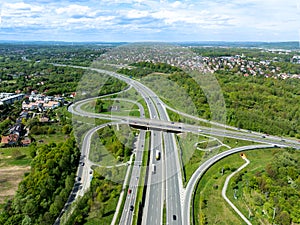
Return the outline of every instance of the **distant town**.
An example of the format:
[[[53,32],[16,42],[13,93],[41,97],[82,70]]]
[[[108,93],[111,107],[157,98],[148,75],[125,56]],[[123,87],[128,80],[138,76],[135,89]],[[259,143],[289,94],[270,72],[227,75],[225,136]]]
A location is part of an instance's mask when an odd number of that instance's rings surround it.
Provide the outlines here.
[[[1,137],[1,147],[9,146],[13,146],[20,145],[27,146],[31,143],[31,139],[28,136],[29,132],[29,128],[25,126],[25,122],[30,118],[37,117],[39,122],[46,123],[51,122],[49,118],[43,114],[49,110],[53,110],[59,107],[59,106],[63,106],[65,102],[63,97],[58,96],[52,97],[54,96],[47,96],[42,94],[38,94],[37,91],[32,91],[30,95],[23,94],[21,93],[17,94],[11,93],[0,93],[0,105],[10,105],[17,101],[23,100],[21,106],[22,110],[14,124],[9,130],[8,135]]]

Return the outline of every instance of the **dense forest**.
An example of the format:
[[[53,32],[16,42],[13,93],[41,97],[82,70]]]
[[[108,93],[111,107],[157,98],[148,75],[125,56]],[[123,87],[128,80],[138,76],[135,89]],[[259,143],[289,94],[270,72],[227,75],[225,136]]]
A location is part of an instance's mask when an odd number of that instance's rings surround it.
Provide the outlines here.
[[[300,131],[300,125],[299,121],[300,117],[300,113],[297,106],[300,100],[300,81],[295,79],[280,80],[257,77],[250,77],[246,78],[236,75],[227,76],[218,72],[217,77],[221,85],[226,102],[227,109],[227,120],[229,124],[242,128],[259,131],[271,134],[295,136],[299,137]]]
[[[183,71],[179,68],[165,63],[156,63],[148,62],[140,61],[142,62],[138,62],[130,64],[130,67],[132,68],[122,68],[117,71],[117,72],[137,78],[139,78],[152,73],[154,72],[165,73],[170,73]]]
[[[69,67],[57,67],[50,65],[46,63],[42,63],[14,62],[10,62],[9,64],[12,68],[8,68],[9,66],[3,66],[7,69],[5,74],[0,75],[0,79],[3,81],[0,84],[0,89],[4,92],[14,92],[19,91],[30,94],[31,90],[36,90],[40,93],[45,93],[48,95],[60,94],[71,93],[76,91],[77,84],[80,80],[84,73],[84,70],[76,69]],[[14,72],[9,69],[17,70],[19,74],[15,74]],[[7,71],[11,71],[8,74]]]
[[[0,215],[0,224],[6,225],[17,224],[29,224],[46,225],[53,224],[56,218],[59,214],[67,200],[74,183],[76,169],[78,165],[80,153],[74,138],[69,138],[63,143],[59,144],[51,143],[47,145],[42,145],[38,146],[34,145],[31,146],[31,154],[33,158],[31,165],[31,170],[19,185],[17,192],[13,200],[7,203],[4,210]]]
[[[247,201],[247,205],[251,206],[253,212],[263,214],[269,223],[275,222],[276,224],[287,225],[292,223],[296,224],[300,224],[300,206],[299,202],[300,196],[300,168],[299,163],[300,157],[298,153],[292,150],[290,151],[278,152],[274,154],[273,159],[261,170],[254,173],[249,173],[245,170],[234,177],[232,184],[232,189],[238,189],[243,193],[245,201]]]

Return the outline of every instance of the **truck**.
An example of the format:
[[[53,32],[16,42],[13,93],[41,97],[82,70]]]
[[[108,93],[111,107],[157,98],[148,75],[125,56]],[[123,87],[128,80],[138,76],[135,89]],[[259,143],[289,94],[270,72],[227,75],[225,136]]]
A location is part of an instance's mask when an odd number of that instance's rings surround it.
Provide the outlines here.
[[[158,150],[156,150],[156,160],[159,160],[160,158],[160,151]]]
[[[152,173],[155,174],[156,172],[156,165],[154,164],[152,164]]]

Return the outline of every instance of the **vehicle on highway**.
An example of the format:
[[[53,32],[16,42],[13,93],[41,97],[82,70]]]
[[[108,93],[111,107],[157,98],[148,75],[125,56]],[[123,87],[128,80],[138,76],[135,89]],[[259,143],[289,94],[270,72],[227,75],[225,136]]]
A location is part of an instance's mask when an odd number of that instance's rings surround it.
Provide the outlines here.
[[[159,160],[160,158],[160,151],[158,150],[156,150],[156,160]]]
[[[83,166],[86,164],[83,162],[80,164]]]
[[[130,205],[130,211],[133,211],[134,207],[133,205]]]
[[[130,189],[128,189],[128,194],[131,194],[132,192],[132,190]]]
[[[152,164],[152,173],[155,174],[156,172],[156,165],[154,164]]]
[[[176,220],[177,219],[176,215],[173,215],[173,220]]]

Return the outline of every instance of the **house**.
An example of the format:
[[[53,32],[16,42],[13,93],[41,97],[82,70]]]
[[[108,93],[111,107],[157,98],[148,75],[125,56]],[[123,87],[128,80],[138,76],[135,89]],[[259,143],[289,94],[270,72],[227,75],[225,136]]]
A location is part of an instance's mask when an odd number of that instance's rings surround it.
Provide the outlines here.
[[[46,110],[50,109],[54,109],[60,106],[60,103],[56,101],[50,101],[48,102],[43,104],[44,109]]]
[[[5,104],[10,105],[8,104],[13,104],[15,101],[23,99],[23,97],[26,95],[22,94],[18,94],[6,93],[0,93],[0,101],[1,105]]]
[[[17,143],[19,139],[19,135],[17,134],[11,134],[7,136],[2,136],[1,140],[1,144],[8,145],[10,145],[17,144]]]
[[[23,139],[25,140],[21,140],[21,144],[24,146],[27,146],[31,144],[31,140],[28,138]]]
[[[39,117],[39,122],[40,122],[44,123],[49,122],[49,118],[45,117],[41,117],[40,119]]]

